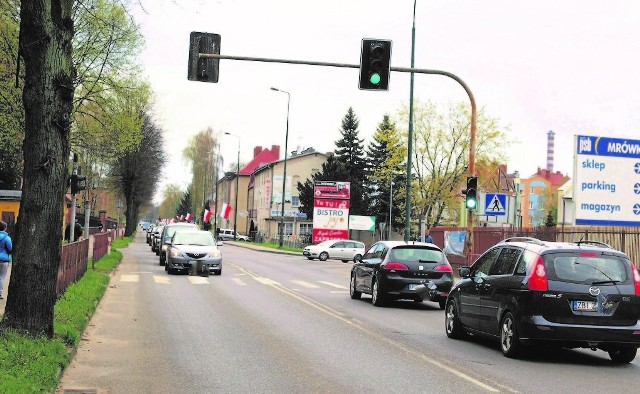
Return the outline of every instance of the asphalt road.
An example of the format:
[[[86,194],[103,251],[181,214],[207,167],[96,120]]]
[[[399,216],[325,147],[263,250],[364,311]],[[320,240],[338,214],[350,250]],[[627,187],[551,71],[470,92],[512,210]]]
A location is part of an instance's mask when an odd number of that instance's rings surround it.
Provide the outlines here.
[[[640,369],[638,362],[621,366],[611,363],[606,353],[580,350],[535,351],[523,359],[513,360],[503,357],[496,343],[481,339],[458,341],[448,339],[444,332],[444,314],[434,302],[397,301],[384,308],[374,308],[366,295],[360,300],[350,300],[348,293],[350,263],[310,261],[298,255],[280,255],[241,248],[228,243],[222,246],[224,266],[222,275],[205,278],[166,274],[140,234],[128,248],[123,250],[124,256],[70,366],[64,374],[57,392],[140,393],[244,393],[251,392],[286,393],[495,392],[541,392],[550,393],[587,392],[596,389],[610,393],[634,391]]]

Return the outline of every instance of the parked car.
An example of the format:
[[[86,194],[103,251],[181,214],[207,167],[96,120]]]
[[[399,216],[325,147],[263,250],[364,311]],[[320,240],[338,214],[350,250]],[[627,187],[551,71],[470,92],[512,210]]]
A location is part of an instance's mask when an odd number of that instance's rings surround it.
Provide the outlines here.
[[[440,308],[444,309],[446,299],[453,285],[453,270],[445,255],[440,248],[433,244],[420,242],[390,241],[378,241],[361,258],[356,261],[351,270],[350,285],[350,295],[352,299],[360,299],[362,293],[371,294],[373,306],[383,306],[388,300],[401,299],[411,299],[417,302],[421,302],[426,299],[439,303]]]
[[[468,333],[475,333],[498,339],[503,354],[508,357],[515,357],[523,352],[525,345],[541,343],[560,347],[601,349],[609,353],[610,358],[617,363],[629,363],[635,358],[640,342],[640,274],[627,255],[602,243],[585,241],[570,243],[540,241],[536,238],[508,238],[491,248],[478,258],[472,266],[459,268],[461,279],[452,290],[447,300],[445,318],[446,335],[451,338],[462,338]]]
[[[169,275],[179,271],[188,271],[192,264],[197,264],[199,262],[207,267],[210,273],[222,275],[222,255],[211,232],[200,230],[193,231],[189,230],[181,230],[175,232],[168,245],[165,269]]]
[[[172,237],[176,231],[191,230],[198,230],[198,226],[196,224],[185,222],[169,223],[164,227],[160,236],[160,242],[159,265],[165,265],[166,259],[166,253],[167,249]]]
[[[325,261],[328,259],[336,259],[341,260],[345,263],[361,258],[365,252],[365,244],[361,242],[352,240],[328,240],[318,244],[306,246],[303,251],[303,256],[307,257],[310,260],[318,259],[321,261]]]
[[[219,239],[224,241],[225,240],[233,241],[234,239],[234,230],[232,229],[220,229],[218,236]],[[248,236],[237,233],[236,232],[235,240],[240,241],[250,241],[250,239]]]
[[[151,240],[154,230],[156,226],[155,224],[151,224],[147,229],[146,234],[146,243],[149,245],[151,245]]]
[[[154,228],[154,231],[152,235],[151,242],[151,250],[157,254],[155,255],[159,255],[160,245],[160,236],[165,225],[161,224]]]

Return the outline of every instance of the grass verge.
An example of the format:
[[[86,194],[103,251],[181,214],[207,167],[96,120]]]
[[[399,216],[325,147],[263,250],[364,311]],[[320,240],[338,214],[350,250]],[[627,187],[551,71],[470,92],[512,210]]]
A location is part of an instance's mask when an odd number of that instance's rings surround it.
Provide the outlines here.
[[[254,243],[257,245],[274,249],[282,250],[285,251],[298,252],[302,253],[303,249],[304,248],[296,248],[290,247],[283,245],[281,248],[278,244],[274,243],[269,243],[265,242],[263,243]]]
[[[72,354],[78,346],[80,339],[105,292],[110,279],[110,274],[122,259],[122,255],[117,249],[127,247],[133,237],[113,240],[111,252],[95,262],[94,269],[88,268],[86,273],[78,282],[71,284],[54,305],[54,339],[28,337],[9,330],[0,330],[0,393],[26,393],[53,392],[58,384],[59,372],[69,364]]]

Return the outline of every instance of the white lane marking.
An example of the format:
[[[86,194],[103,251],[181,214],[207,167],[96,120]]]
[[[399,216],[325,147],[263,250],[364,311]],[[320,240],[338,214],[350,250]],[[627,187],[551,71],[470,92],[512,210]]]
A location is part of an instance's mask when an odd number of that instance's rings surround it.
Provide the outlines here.
[[[330,282],[322,281],[317,281],[320,283],[336,288],[346,290],[348,290],[348,288],[344,286],[335,284]]]
[[[129,275],[125,274],[121,276],[121,282],[139,282],[139,275]]]
[[[305,281],[297,280],[291,280],[292,283],[296,284],[309,289],[316,289],[320,287],[316,285]]]
[[[347,290],[337,290],[333,291],[330,291],[331,294],[349,294],[349,291]]]
[[[188,281],[192,284],[196,285],[201,284],[208,284],[210,283],[208,278],[204,277],[194,276],[189,276],[188,279]]]
[[[154,275],[153,278],[156,284],[170,284],[170,279],[168,276],[164,275]]]
[[[271,279],[263,277],[257,276],[253,276],[252,278],[262,284],[267,285],[280,285],[280,283]]]
[[[246,286],[248,284],[246,283],[239,278],[232,278],[233,281],[238,285],[242,286]]]

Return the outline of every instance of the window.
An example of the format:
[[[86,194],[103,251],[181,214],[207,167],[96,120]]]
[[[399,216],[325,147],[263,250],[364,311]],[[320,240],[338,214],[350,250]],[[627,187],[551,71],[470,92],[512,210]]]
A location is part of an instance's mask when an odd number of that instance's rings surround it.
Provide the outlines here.
[[[533,202],[529,202],[529,209],[534,209],[534,204]]]
[[[472,277],[484,277],[489,275],[491,267],[494,261],[500,250],[500,248],[493,248],[480,257],[474,264],[472,268]]]
[[[285,223],[285,235],[289,235],[289,236],[293,234],[293,223]]]
[[[292,207],[299,207],[300,205],[300,201],[299,196],[292,196]]]
[[[521,256],[516,268],[515,275],[524,276],[527,272],[529,270],[533,267],[534,262],[538,255],[533,252],[525,249]]]
[[[516,248],[503,248],[498,257],[495,263],[491,269],[491,275],[508,275],[513,273],[515,267],[521,252],[521,250]]]
[[[300,229],[299,234],[302,235],[310,235],[312,232],[312,224],[310,223],[306,223],[304,224],[300,224]]]
[[[535,194],[535,188],[536,187],[532,186],[530,188],[530,194],[533,195]]]

